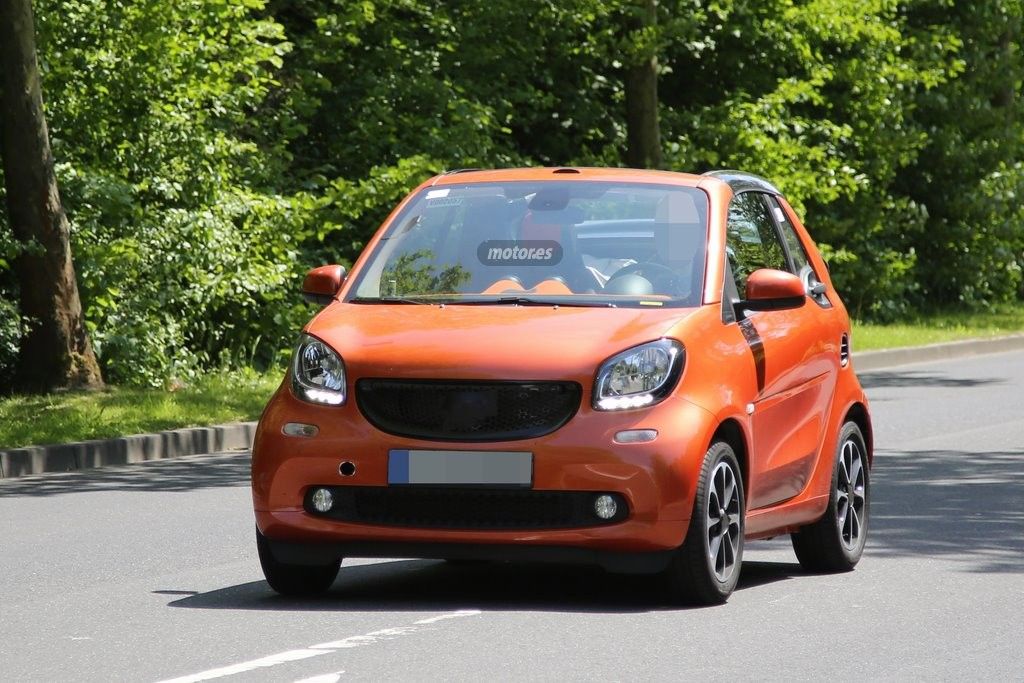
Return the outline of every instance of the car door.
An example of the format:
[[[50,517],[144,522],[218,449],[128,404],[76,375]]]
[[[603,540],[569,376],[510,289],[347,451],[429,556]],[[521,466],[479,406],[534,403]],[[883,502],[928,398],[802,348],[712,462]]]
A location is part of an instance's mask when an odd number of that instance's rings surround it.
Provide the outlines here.
[[[731,202],[727,227],[727,253],[737,301],[745,294],[747,277],[758,268],[771,268],[792,272],[802,277],[810,290],[802,306],[782,310],[746,311],[738,305],[737,322],[752,349],[757,373],[758,395],[752,403],[750,475],[747,509],[762,508],[791,498],[804,489],[813,468],[822,439],[827,409],[839,368],[839,339],[832,332],[828,299],[814,286],[818,284],[796,234],[783,239],[785,215],[774,198],[761,192],[747,191],[736,195]]]

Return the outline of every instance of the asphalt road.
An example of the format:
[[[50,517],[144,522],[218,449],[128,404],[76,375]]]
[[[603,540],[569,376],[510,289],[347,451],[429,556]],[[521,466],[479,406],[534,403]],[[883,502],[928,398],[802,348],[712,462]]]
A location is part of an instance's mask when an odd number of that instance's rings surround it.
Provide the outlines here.
[[[262,580],[254,548],[246,456],[206,456],[111,469],[0,481],[0,679],[7,681],[157,681],[162,680],[285,681],[489,679],[508,680],[735,678],[742,679],[1024,680],[1024,424],[1024,351],[904,367],[862,376],[873,403],[878,455],[873,473],[872,527],[865,556],[855,572],[842,575],[803,575],[786,540],[749,543],[738,590],[726,606],[703,609],[665,609],[650,580],[581,569],[472,565],[407,560],[346,562],[331,592],[321,599],[299,600],[276,597]]]

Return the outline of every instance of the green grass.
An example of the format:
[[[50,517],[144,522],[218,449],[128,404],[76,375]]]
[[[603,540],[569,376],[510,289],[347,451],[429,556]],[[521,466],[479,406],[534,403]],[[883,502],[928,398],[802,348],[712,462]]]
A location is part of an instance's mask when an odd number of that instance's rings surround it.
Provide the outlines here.
[[[1024,332],[1024,305],[1002,307],[992,312],[976,313],[951,312],[926,315],[905,323],[884,325],[854,322],[852,333],[854,350],[861,351],[905,347],[999,336]]]
[[[177,391],[129,387],[113,387],[91,392],[62,392],[48,395],[14,396],[0,399],[0,449],[96,439],[189,427],[257,419],[267,401],[281,380],[284,371],[278,370],[263,375],[250,371],[210,374]]]

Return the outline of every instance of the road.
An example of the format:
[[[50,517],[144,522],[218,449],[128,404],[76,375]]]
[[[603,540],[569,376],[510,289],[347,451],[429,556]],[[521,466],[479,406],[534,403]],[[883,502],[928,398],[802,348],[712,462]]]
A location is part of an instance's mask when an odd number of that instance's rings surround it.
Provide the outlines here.
[[[583,569],[450,564],[408,560],[347,562],[328,596],[306,600],[279,598],[262,581],[254,546],[245,454],[218,455],[0,482],[0,679],[7,681],[157,681],[169,679],[234,681],[455,680],[677,679],[694,677],[821,680],[1022,680],[1024,672],[1024,434],[1024,352],[902,367],[862,376],[872,399],[878,448],[873,477],[872,527],[865,556],[853,574],[803,575],[786,540],[749,543],[739,588],[726,607],[676,610],[662,606],[650,580]]]

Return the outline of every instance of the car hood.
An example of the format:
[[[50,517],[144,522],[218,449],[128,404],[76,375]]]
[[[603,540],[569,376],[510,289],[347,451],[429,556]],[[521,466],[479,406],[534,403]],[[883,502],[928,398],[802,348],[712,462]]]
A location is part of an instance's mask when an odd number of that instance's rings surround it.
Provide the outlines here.
[[[646,309],[528,306],[372,304],[335,303],[320,313],[305,330],[324,341],[341,354],[351,379],[374,377],[478,379],[576,379],[584,383],[592,378],[600,362],[620,351],[663,336],[694,309]]]

